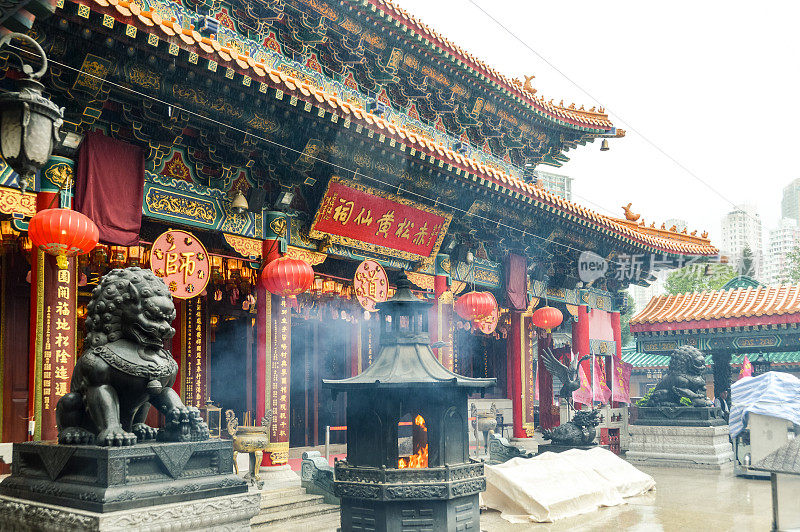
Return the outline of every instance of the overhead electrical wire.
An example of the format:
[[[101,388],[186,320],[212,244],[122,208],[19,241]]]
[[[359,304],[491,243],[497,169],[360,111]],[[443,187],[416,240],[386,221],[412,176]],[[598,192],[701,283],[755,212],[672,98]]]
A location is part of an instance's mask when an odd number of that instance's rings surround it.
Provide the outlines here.
[[[351,173],[355,176],[359,176],[393,189],[397,189],[421,199],[487,222],[506,229],[520,233],[524,236],[530,236],[543,242],[543,244],[550,243],[563,248],[580,253],[587,251],[556,241],[549,237],[543,237],[529,231],[503,223],[499,220],[495,220],[442,201],[438,198],[432,198],[416,192],[408,190],[370,175],[364,174],[358,171],[304,152],[251,132],[183,107],[179,104],[169,102],[157,97],[142,92],[64,63],[48,58],[50,64],[71,70],[141,97],[186,113],[200,119],[232,130],[257,139],[272,145],[320,162],[342,171]],[[8,43],[7,46],[31,55],[36,55],[29,51]],[[607,263],[623,266],[629,266],[625,263],[622,263],[606,258]]]
[[[559,68],[547,58],[537,51],[530,45],[489,12],[475,0],[467,0],[498,26],[532,53],[593,101],[605,108],[609,113],[613,113],[616,118],[631,131],[689,175],[733,207],[739,210],[739,206],[706,181],[697,175],[680,161],[647,137],[639,130],[617,113],[613,111]],[[755,220],[748,212],[743,210],[746,216]]]

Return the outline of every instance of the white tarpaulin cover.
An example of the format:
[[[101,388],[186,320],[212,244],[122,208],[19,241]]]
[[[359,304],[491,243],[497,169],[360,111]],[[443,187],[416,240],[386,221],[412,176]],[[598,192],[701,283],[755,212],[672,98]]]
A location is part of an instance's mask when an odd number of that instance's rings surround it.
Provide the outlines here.
[[[788,420],[796,424],[800,424],[800,379],[788,373],[771,371],[755,377],[744,377],[731,385],[731,407],[729,419],[729,434],[734,438],[745,428],[747,414],[752,413],[760,414]]]
[[[611,506],[625,504],[624,498],[641,494],[655,487],[655,480],[606,449],[598,447],[590,450],[570,450],[560,453],[547,452],[532,458],[515,458],[502,464],[485,467],[488,488],[481,495],[482,505],[501,511],[504,519],[515,523],[530,522],[549,522],[572,516],[595,511],[602,506]]]

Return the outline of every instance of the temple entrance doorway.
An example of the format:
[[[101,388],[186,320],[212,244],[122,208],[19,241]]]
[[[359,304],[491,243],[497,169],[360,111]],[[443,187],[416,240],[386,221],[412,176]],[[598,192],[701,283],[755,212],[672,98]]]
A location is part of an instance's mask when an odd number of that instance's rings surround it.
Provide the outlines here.
[[[239,316],[220,316],[213,339],[208,343],[209,349],[207,362],[210,367],[208,372],[209,386],[208,394],[211,400],[223,410],[223,426],[225,412],[230,409],[234,412],[240,424],[259,424],[259,420],[254,420],[255,410],[255,348],[253,339],[254,329],[250,315]]]
[[[321,379],[339,379],[351,376],[351,341],[355,324],[342,318],[306,319],[295,316],[292,321],[290,408],[290,447],[323,445],[325,441],[326,426],[338,427],[346,424],[344,397],[340,395],[334,400],[330,391],[321,389]],[[331,434],[331,443],[345,443],[345,431],[333,430]]]

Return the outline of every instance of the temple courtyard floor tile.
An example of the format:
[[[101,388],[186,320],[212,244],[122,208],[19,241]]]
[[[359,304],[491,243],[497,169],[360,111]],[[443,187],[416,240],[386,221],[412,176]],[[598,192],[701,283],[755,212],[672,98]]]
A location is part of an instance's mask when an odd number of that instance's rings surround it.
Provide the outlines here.
[[[488,532],[545,531],[607,531],[611,530],[642,531],[765,531],[771,529],[771,495],[769,481],[736,477],[732,474],[690,469],[641,467],[641,470],[653,476],[657,484],[656,490],[642,496],[627,499],[627,505],[603,508],[595,512],[561,520],[554,523],[537,523],[513,524],[502,519],[498,511],[486,510],[481,514],[481,529]],[[279,528],[287,532],[335,531],[339,525],[338,516],[329,516],[318,519],[285,523]]]

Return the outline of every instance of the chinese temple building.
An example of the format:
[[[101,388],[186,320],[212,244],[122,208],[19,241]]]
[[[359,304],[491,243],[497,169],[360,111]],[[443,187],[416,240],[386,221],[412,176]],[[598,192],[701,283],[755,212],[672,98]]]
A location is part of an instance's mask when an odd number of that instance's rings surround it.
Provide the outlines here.
[[[557,423],[551,408],[553,384],[546,372],[536,372],[539,349],[548,345],[550,335],[532,325],[532,311],[545,304],[559,308],[567,318],[557,331],[570,337],[573,351],[607,360],[621,357],[619,292],[632,283],[647,283],[654,269],[672,267],[689,257],[711,257],[718,253],[705,234],[658,227],[627,210],[620,219],[602,215],[539,188],[531,172],[539,165],[562,166],[569,151],[596,140],[623,137],[601,109],[555,103],[527,82],[505,77],[392,4],[382,0],[261,0],[257,1],[55,0],[51,17],[36,17],[29,30],[51,60],[43,82],[51,99],[64,109],[63,141],[30,190],[20,191],[15,173],[5,165],[0,173],[1,259],[0,337],[1,441],[54,438],[54,405],[66,390],[76,357],[82,352],[86,304],[100,277],[113,268],[141,264],[163,277],[177,299],[172,352],[181,367],[176,387],[186,403],[203,408],[210,400],[245,424],[271,419],[265,465],[286,463],[289,447],[321,444],[325,427],[344,424],[345,405],[320,383],[358,375],[372,363],[379,347],[375,303],[391,298],[400,270],[406,271],[418,297],[432,300],[428,327],[436,356],[446,368],[466,377],[498,379],[486,396],[512,403],[514,436],[525,437],[535,428],[535,382],[538,378],[542,425]],[[60,269],[27,238],[27,222],[39,209],[68,205],[90,217],[99,227],[101,245]],[[268,293],[259,281],[264,266],[282,256],[300,259],[314,268],[312,288],[294,299]],[[491,317],[474,324],[455,315],[453,301],[472,289],[491,293],[498,305]],[[584,251],[609,266],[590,282],[580,283],[579,270]],[[12,59],[0,55],[4,90],[17,78]]]
[[[709,396],[713,397],[730,388],[733,368],[741,368],[745,355],[753,365],[755,375],[764,367],[778,371],[800,373],[800,338],[797,333],[800,322],[800,285],[755,286],[739,286],[732,285],[717,291],[664,295],[653,298],[645,308],[630,320],[630,328],[636,339],[636,352],[627,353],[622,359],[634,365],[634,374],[650,373],[642,390],[631,390],[632,394],[645,394],[647,386],[668,364],[668,354],[684,344],[699,348],[706,356],[706,362],[713,373],[713,380],[708,382]]]

